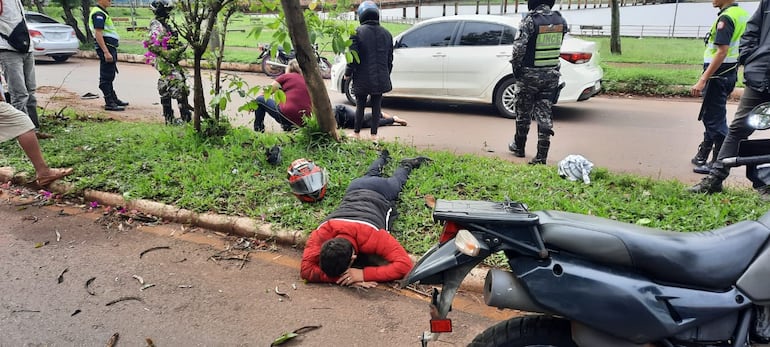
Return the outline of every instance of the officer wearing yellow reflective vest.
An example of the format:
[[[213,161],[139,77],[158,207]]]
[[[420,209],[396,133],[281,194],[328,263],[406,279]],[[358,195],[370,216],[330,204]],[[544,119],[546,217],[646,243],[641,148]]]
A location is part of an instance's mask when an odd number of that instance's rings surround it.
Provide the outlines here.
[[[111,5],[111,0],[97,0],[97,6],[92,7],[90,12],[88,24],[95,37],[95,49],[100,61],[99,88],[103,92],[105,103],[105,110],[112,111],[123,111],[125,106],[129,103],[119,100],[114,90],[113,83],[117,70],[117,49],[119,45],[119,37],[111,16],[108,13],[106,9]]]
[[[522,20],[514,43],[511,62],[517,86],[516,105],[516,131],[513,142],[509,144],[509,149],[516,157],[525,157],[524,149],[532,119],[538,122],[538,139],[536,155],[528,164],[545,164],[550,146],[550,138],[554,133],[552,129],[552,105],[558,95],[560,74],[559,69],[559,57],[564,35],[568,30],[567,23],[559,12],[550,10],[555,0],[529,0],[528,5],[529,11]]]
[[[702,105],[697,119],[702,121],[705,129],[703,139],[699,145],[696,155],[691,161],[695,166],[694,173],[709,174],[710,164],[706,161],[712,152],[712,162],[716,160],[728,131],[726,116],[726,102],[736,83],[737,77],[740,39],[746,28],[749,14],[731,0],[712,0],[712,4],[720,10],[717,20],[713,24],[705,39],[704,63],[703,72],[698,82],[691,87],[691,96],[702,96]]]

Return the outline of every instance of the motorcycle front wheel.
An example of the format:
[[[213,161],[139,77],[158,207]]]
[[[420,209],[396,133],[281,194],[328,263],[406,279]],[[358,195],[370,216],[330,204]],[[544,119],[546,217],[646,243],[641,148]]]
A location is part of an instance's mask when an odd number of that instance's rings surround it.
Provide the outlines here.
[[[571,339],[571,333],[570,322],[566,320],[551,317],[541,316],[527,316],[525,317],[520,317],[501,322],[487,329],[476,337],[469,345],[471,347],[500,347],[504,346],[511,347],[578,347]]]
[[[277,61],[268,54],[264,56],[261,64],[263,72],[270,77],[277,77],[285,72],[285,67],[279,65],[271,64],[271,62],[275,62]]]
[[[320,73],[323,79],[330,79],[331,77],[331,73],[332,65],[329,61],[329,60],[323,57],[322,56],[318,62]]]

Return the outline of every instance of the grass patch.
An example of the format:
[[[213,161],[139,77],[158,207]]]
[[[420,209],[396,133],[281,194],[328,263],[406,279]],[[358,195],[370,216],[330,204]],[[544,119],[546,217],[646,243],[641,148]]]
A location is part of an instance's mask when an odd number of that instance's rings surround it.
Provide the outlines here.
[[[312,125],[293,133],[257,134],[247,128],[230,128],[223,136],[202,138],[189,127],[168,127],[151,124],[79,119],[71,114],[60,119],[45,115],[46,129],[56,135],[55,141],[42,141],[43,151],[50,165],[76,167],[76,173],[66,180],[73,182],[78,190],[93,189],[123,194],[128,199],[150,199],[197,211],[252,217],[291,230],[311,231],[337,206],[349,182],[360,175],[379,153],[366,141],[336,143],[318,133]],[[390,151],[393,159],[384,172],[392,173],[399,159],[420,154],[434,158],[433,163],[414,171],[404,190],[398,207],[400,215],[392,231],[410,253],[421,254],[437,240],[441,228],[432,220],[431,211],[424,206],[423,196],[430,194],[438,198],[501,201],[507,197],[528,204],[531,210],[550,209],[595,215],[662,229],[689,231],[712,229],[747,219],[758,218],[766,209],[766,205],[749,189],[727,189],[726,193],[707,196],[686,193],[684,184],[674,181],[662,181],[612,173],[597,167],[592,174],[593,182],[589,186],[558,178],[555,166],[533,166],[512,163],[496,158],[454,154],[444,151],[419,151],[408,145],[387,142],[381,145]],[[286,178],[286,168],[291,161],[300,157],[310,158],[329,170],[331,178],[326,199],[314,204],[301,203],[290,192]],[[10,141],[0,144],[0,166],[12,166],[32,173],[32,167],[16,143]],[[283,165],[273,166],[266,163],[265,150],[275,144],[283,144]]]
[[[702,39],[666,38],[645,38],[621,37],[621,45],[622,55],[615,55],[610,53],[610,41],[609,37],[579,37],[582,39],[599,43],[601,60],[605,62],[628,63],[636,63],[643,64],[647,63],[662,64],[689,64],[702,66],[703,60],[703,52],[705,47]]]
[[[621,38],[622,55],[615,55],[610,53],[609,37],[580,37],[586,40],[599,43],[601,64],[604,70],[603,88],[606,93],[651,95],[655,96],[689,96],[691,86],[697,82],[703,70],[703,51],[705,47],[701,39],[667,38],[641,38],[625,37]],[[739,78],[735,87],[744,87],[741,75],[743,71],[739,71]]]
[[[604,91],[608,93],[619,93],[645,95],[670,96],[689,96],[690,92],[689,87],[696,82],[700,76],[702,69],[695,66],[688,68],[677,69],[653,68],[644,65],[634,66],[619,66],[607,64],[602,64],[605,73],[603,83]],[[693,83],[688,84],[689,80]]]

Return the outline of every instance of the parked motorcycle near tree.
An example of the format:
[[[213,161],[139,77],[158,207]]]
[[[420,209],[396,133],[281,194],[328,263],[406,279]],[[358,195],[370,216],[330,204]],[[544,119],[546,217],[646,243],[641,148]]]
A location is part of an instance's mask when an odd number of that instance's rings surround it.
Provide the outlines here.
[[[405,279],[406,284],[416,283],[442,286],[432,291],[430,329],[420,338],[423,345],[452,330],[452,321],[447,318],[455,295],[462,281],[474,267],[493,254],[503,252],[511,270],[492,269],[488,272],[484,286],[484,301],[488,306],[533,312],[494,325],[477,336],[469,346],[638,347],[749,346],[770,341],[770,211],[755,221],[744,221],[711,231],[683,233],[660,230],[598,217],[557,211],[529,211],[524,204],[507,201],[502,203],[458,200],[438,200],[432,216],[444,226],[439,242],[422,257]],[[726,165],[747,167],[747,176],[756,185],[770,184],[770,140],[745,140],[740,144],[738,157],[724,159]],[[757,106],[748,118],[756,129],[770,129],[770,107],[770,103]]]
[[[278,46],[275,50],[274,55],[272,52],[273,48],[268,44],[260,45],[259,46],[261,52],[256,61],[261,61],[262,70],[267,76],[276,77],[284,73],[286,66],[290,60],[296,57],[295,51],[286,52],[282,47]],[[327,79],[331,79],[331,64],[328,59],[320,55],[318,44],[316,42],[313,47],[316,58],[322,78]]]

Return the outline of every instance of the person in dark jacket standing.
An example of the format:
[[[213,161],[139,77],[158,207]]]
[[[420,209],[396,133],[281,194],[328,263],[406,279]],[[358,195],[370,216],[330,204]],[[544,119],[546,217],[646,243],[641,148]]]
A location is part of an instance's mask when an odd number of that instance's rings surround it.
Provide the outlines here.
[[[750,111],[759,104],[770,101],[770,34],[770,0],[761,0],[755,12],[747,22],[746,29],[740,40],[738,63],[744,66],[743,74],[745,87],[734,118],[730,125],[716,161],[712,164],[708,176],[704,177],[701,181],[689,189],[690,192],[709,194],[722,191],[723,187],[722,183],[729,175],[730,168],[725,166],[721,161],[725,158],[737,156],[739,142],[749,137],[754,130],[747,121]],[[754,181],[754,188],[758,190],[762,199],[770,201],[770,186]]]
[[[554,135],[552,128],[552,105],[558,92],[560,75],[559,68],[559,54],[564,35],[569,29],[566,22],[559,12],[550,10],[555,0],[529,0],[527,3],[529,12],[522,20],[517,36],[514,42],[511,63],[517,86],[516,105],[516,131],[513,142],[509,143],[509,149],[516,157],[525,157],[524,149],[532,119],[538,122],[538,139],[536,155],[528,164],[545,164],[550,146],[550,136]]]
[[[402,279],[411,269],[412,263],[406,251],[388,231],[397,215],[395,207],[399,195],[408,178],[411,171],[430,161],[426,156],[402,160],[392,176],[388,178],[382,177],[382,170],[390,158],[387,150],[383,150],[380,155],[369,167],[365,175],[350,182],[339,207],[315,230],[311,233],[306,243],[301,262],[301,277],[309,282],[327,282],[347,286],[373,287],[378,282],[385,282]],[[364,263],[360,263],[364,258],[368,258]]]
[[[378,125],[381,114],[382,95],[392,89],[390,75],[393,64],[393,42],[392,35],[379,24],[379,9],[373,1],[364,1],[358,7],[357,14],[361,25],[356,30],[356,34],[351,37],[352,43],[349,50],[357,53],[358,59],[348,64],[343,78],[347,79],[352,78],[356,100],[356,119],[354,129],[354,136],[360,139],[360,131],[362,127],[367,98],[370,98],[372,110],[372,118],[370,132],[373,141],[377,141]]]

